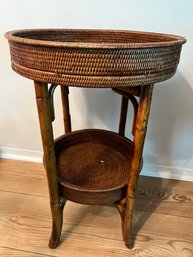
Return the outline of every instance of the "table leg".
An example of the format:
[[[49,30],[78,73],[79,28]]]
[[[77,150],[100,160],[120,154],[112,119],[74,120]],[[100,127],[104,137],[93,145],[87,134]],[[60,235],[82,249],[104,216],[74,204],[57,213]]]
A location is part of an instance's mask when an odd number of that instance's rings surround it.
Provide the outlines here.
[[[69,106],[69,101],[68,97],[69,93],[69,88],[66,86],[61,85],[61,94],[63,110],[63,115],[64,123],[65,133],[67,133],[71,132],[71,120]]]
[[[123,96],[122,95],[121,109],[120,118],[119,129],[119,133],[121,136],[125,136],[125,129],[127,116],[128,104],[128,98],[127,98]]]
[[[132,221],[133,217],[134,205],[134,196],[138,177],[140,169],[141,162],[143,149],[146,133],[150,109],[152,94],[153,89],[153,85],[146,85],[148,86],[143,86],[141,91],[138,110],[137,114],[136,123],[134,130],[133,150],[131,163],[131,167],[126,198],[126,200],[123,209],[123,238],[127,247],[131,248],[133,247],[131,237]]]
[[[59,194],[59,190],[57,178],[57,174],[55,156],[53,133],[51,117],[51,113],[50,98],[48,90],[48,86],[47,83],[34,82],[35,86],[36,100],[39,118],[43,148],[44,152],[44,164],[46,171],[49,190],[50,202],[51,211],[52,215],[52,232],[51,237],[49,243],[49,248],[53,248],[57,247],[58,243],[59,243],[63,220],[63,208],[65,204],[65,200],[60,198]]]

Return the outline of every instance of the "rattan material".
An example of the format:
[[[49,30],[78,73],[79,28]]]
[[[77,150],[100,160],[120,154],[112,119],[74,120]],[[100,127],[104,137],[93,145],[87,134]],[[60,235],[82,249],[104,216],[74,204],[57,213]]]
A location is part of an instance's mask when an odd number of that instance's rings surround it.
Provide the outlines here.
[[[123,240],[128,248],[132,248],[132,222],[134,210],[134,198],[138,175],[142,167],[142,154],[145,139],[154,83],[169,78],[175,73],[179,60],[181,48],[186,39],[178,36],[152,33],[125,31],[85,30],[55,30],[28,30],[7,32],[6,36],[9,40],[13,69],[21,75],[34,80],[36,98],[44,152],[44,161],[48,183],[52,216],[52,231],[49,246],[54,249],[59,243],[63,220],[63,209],[67,200],[85,204],[108,204],[113,203],[117,208],[121,216],[122,224]],[[102,130],[86,130],[71,132],[71,126],[68,96],[68,90],[66,86],[99,87],[116,87],[115,92],[122,94],[119,134]],[[61,89],[64,117],[64,124],[66,135],[60,137],[54,144],[52,124],[54,117],[53,96],[56,85],[48,87],[48,83],[61,84]],[[132,130],[133,142],[124,137],[127,111],[128,99],[134,106],[134,118]],[[139,101],[134,96],[139,96]]]
[[[155,83],[169,78],[174,75],[178,64],[182,45],[186,40],[181,37],[172,35],[127,31],[79,30],[23,30],[19,31],[6,32],[6,36],[9,40],[13,69],[18,73],[33,80],[71,86],[86,87],[111,87],[138,86]]]
[[[125,194],[128,181],[130,158],[131,160],[132,143],[130,140],[122,137],[116,133],[108,131],[93,129],[87,129],[70,133],[59,138],[55,143],[57,164],[59,173],[58,175],[62,194],[65,198],[75,202],[86,204],[104,204],[113,203],[123,198]]]

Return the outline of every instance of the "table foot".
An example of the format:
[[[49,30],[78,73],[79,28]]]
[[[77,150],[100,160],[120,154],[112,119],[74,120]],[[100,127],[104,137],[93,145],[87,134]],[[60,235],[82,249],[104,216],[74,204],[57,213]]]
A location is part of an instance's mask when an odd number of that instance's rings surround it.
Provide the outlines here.
[[[134,246],[132,241],[128,243],[125,243],[125,245],[128,249],[132,249]]]
[[[49,241],[49,248],[53,249],[57,247],[59,245],[62,228],[63,222],[63,209],[66,202],[66,200],[62,199],[63,200],[59,203],[55,204],[51,204],[52,218],[52,230],[51,237]]]
[[[59,245],[59,242],[53,242],[51,238],[49,241],[48,247],[49,246],[50,249],[54,249],[58,247],[57,246]]]
[[[132,235],[132,225],[133,217],[134,205],[134,201],[133,199],[129,199],[129,201],[127,199],[127,204],[125,204],[125,210],[124,214],[122,227],[123,231],[123,239],[127,248],[132,249],[134,245],[131,237]],[[128,201],[129,202],[129,206],[128,203]]]
[[[132,232],[132,224],[133,216],[134,204],[134,200],[133,198],[129,198],[127,199],[125,198],[115,204],[120,214],[122,223],[122,229],[123,241],[124,241],[127,248],[132,249],[134,246],[134,244],[131,238]]]

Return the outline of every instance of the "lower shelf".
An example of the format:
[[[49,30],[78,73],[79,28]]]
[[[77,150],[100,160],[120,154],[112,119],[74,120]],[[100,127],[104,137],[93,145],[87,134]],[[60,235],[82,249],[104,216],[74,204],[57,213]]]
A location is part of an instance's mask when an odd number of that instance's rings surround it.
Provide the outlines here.
[[[129,165],[131,157],[132,147],[132,142],[128,139],[121,136],[116,133],[104,130],[90,129],[76,131],[65,135],[57,139],[55,143],[55,147],[59,184],[61,185],[60,192],[63,197],[74,202],[85,204],[107,204],[115,202],[121,199],[125,196],[129,173]]]

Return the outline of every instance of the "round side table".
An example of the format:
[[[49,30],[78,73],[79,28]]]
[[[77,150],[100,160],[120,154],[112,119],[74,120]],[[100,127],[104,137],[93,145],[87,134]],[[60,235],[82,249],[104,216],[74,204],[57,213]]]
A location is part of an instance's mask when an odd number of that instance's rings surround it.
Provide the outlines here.
[[[41,30],[27,30],[13,31],[6,33],[6,37],[9,41],[12,61],[12,68],[21,75],[30,79],[34,80],[36,97],[44,154],[44,164],[47,176],[52,216],[52,232],[49,244],[50,248],[55,248],[59,243],[63,220],[63,209],[67,200],[84,204],[114,204],[120,213],[122,224],[123,240],[128,248],[132,248],[131,234],[134,205],[134,195],[138,176],[142,168],[142,153],[145,139],[154,83],[168,79],[174,75],[179,61],[182,44],[185,43],[185,38],[173,35],[128,31],[92,30],[75,30],[43,29]],[[69,86],[97,88],[111,88],[116,93],[122,95],[122,101],[118,133],[99,129],[86,129],[71,132],[71,125],[68,93]],[[60,84],[64,119],[65,134],[54,141],[52,123],[55,118],[53,97],[55,88]],[[125,129],[128,101],[132,103],[134,109],[133,128],[132,126],[133,141],[125,137]]]

